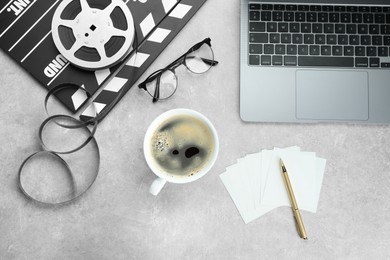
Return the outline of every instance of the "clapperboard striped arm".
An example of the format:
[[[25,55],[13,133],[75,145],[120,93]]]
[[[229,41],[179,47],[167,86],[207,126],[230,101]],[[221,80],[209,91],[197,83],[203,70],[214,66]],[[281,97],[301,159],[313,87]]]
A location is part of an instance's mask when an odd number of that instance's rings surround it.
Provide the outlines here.
[[[8,0],[0,2],[0,48],[7,53],[45,87],[50,90],[53,87],[62,83],[73,83],[83,86],[89,93],[93,95],[115,71],[119,70],[120,64],[110,68],[97,71],[86,71],[73,66],[59,53],[54,44],[51,33],[51,23],[54,12],[61,0]],[[147,15],[152,14],[155,21],[161,21],[165,16],[161,2],[153,0],[146,1],[144,0],[140,1],[126,0],[126,3],[132,13],[138,37],[138,43],[143,41],[142,31],[140,23]],[[87,97],[83,91],[65,90],[56,95],[66,107],[74,113],[87,101]]]
[[[200,8],[206,0],[182,0],[177,2],[174,0],[162,0],[164,12],[169,13],[165,19],[157,26],[140,47],[138,52],[132,56],[123,68],[113,78],[93,101],[91,105],[87,107],[80,117],[83,120],[88,120],[93,116],[94,111],[93,106],[97,107],[98,113],[109,113],[103,109],[113,109],[109,105],[121,92],[123,96],[133,85],[143,73],[165,48],[174,38]],[[150,32],[154,28],[156,23],[153,19],[153,15],[148,14],[141,23],[141,29],[144,36]],[[176,6],[173,10],[169,11],[172,5]]]

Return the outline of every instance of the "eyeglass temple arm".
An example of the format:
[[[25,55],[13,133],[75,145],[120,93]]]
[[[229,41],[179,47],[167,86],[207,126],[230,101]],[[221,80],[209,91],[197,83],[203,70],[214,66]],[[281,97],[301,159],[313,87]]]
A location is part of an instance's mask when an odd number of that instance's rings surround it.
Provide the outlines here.
[[[159,99],[159,95],[160,81],[160,77],[158,77],[156,82],[156,86],[155,91],[153,97],[153,103],[157,102]]]

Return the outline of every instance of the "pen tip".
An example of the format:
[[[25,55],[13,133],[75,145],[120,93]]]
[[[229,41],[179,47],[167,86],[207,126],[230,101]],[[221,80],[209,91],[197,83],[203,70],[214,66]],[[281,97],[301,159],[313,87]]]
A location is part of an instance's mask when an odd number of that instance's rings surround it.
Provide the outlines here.
[[[280,159],[280,166],[283,167],[284,167],[284,164],[281,158]]]

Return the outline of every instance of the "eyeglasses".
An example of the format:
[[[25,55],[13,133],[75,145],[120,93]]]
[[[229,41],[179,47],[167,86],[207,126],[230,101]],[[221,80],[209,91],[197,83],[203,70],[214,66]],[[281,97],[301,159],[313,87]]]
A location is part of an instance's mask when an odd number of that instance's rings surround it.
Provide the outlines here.
[[[138,87],[147,91],[150,96],[153,97],[153,102],[160,100],[166,100],[174,94],[178,85],[177,75],[176,77],[175,69],[181,65],[184,65],[191,73],[200,74],[207,72],[212,66],[218,65],[218,62],[214,60],[214,54],[211,46],[211,42],[210,38],[207,38],[193,46],[185,53],[163,69],[158,70],[153,73],[144,81],[138,85]]]

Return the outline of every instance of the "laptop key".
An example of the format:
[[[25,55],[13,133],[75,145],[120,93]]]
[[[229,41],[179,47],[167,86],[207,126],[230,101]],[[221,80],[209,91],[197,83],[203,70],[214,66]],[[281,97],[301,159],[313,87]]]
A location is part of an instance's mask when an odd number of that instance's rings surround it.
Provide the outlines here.
[[[295,15],[295,21],[298,22],[305,22],[305,13],[303,12],[296,12]]]
[[[360,40],[358,35],[349,35],[349,44],[352,45],[360,45]]]
[[[282,11],[285,10],[285,5],[280,4],[276,4],[275,6],[274,4],[274,10]]]
[[[274,54],[274,45],[272,44],[264,44],[264,54]]]
[[[258,11],[250,11],[249,19],[252,21],[256,21],[260,20],[260,12]]]
[[[284,21],[289,22],[295,21],[294,20],[294,13],[292,12],[284,12]]]
[[[278,56],[280,55],[276,56],[272,56],[272,65],[277,65],[275,66],[282,65],[283,65],[282,60],[282,56]]]
[[[250,54],[262,54],[262,44],[250,44],[249,46],[249,50]]]
[[[327,44],[332,45],[337,44],[337,35],[336,35],[331,34],[327,35]]]
[[[358,27],[358,33],[361,34],[368,34],[368,25],[364,24],[359,24]]]
[[[387,47],[378,47],[378,56],[382,57],[386,57],[389,56],[389,48]]]
[[[390,35],[390,25],[381,25],[380,34],[385,35]],[[390,21],[389,22],[390,24]]]
[[[325,35],[323,34],[316,34],[315,37],[315,44],[325,44]]]
[[[379,46],[383,45],[382,42],[382,36],[372,36],[372,45],[376,45]]]
[[[362,35],[361,38],[361,45],[365,45],[366,46],[371,45],[371,36],[367,35]]]
[[[292,43],[296,44],[300,44],[303,43],[303,38],[302,34],[293,34],[292,37]]]
[[[369,61],[369,66],[372,67],[379,67],[380,65],[380,59],[378,58],[370,58]]]
[[[341,13],[341,22],[346,23],[350,23],[351,21],[351,14],[349,13]]]
[[[344,34],[345,32],[345,24],[336,24],[335,27],[335,32],[339,34]]]
[[[317,22],[317,13],[313,12],[309,12],[306,14],[306,18],[307,22]]]
[[[302,23],[301,26],[301,32],[304,33],[311,33],[311,24],[309,23]]]
[[[386,68],[390,68],[390,63],[381,63],[381,67]]]
[[[261,11],[261,16],[260,16],[262,21],[271,21],[272,19],[272,13],[269,11]]]
[[[281,34],[281,43],[291,43],[291,34]]]
[[[277,32],[277,23],[273,22],[268,22],[267,25],[267,32]]]
[[[298,45],[298,54],[301,55],[308,55],[308,46],[306,45]]]
[[[260,4],[250,4],[249,7],[251,9],[256,10],[260,10]]]
[[[278,32],[288,32],[288,27],[289,29],[288,23],[278,23]]]
[[[250,33],[249,39],[251,43],[268,43],[268,34],[266,33]]]
[[[304,44],[314,44],[314,34],[304,34]]]
[[[385,23],[385,15],[383,14],[375,14],[374,17],[374,22],[377,24]]]
[[[324,24],[324,33],[334,33],[334,24]]]
[[[322,46],[321,47],[321,55],[328,56],[332,55],[331,54],[331,46],[324,45]]]
[[[259,59],[260,61],[259,56],[259,55],[249,55],[249,65],[259,65]]]
[[[338,34],[338,44],[341,45],[348,45],[348,35],[344,35],[340,34],[339,36]]]
[[[314,24],[312,24],[312,32],[315,33],[321,33],[323,32],[322,28],[322,24],[316,23]]]
[[[354,61],[353,57],[334,57],[304,56],[299,56],[298,59],[298,65],[301,66],[315,66],[322,67],[320,66],[327,67],[353,67],[354,65]]]
[[[270,37],[270,43],[280,43],[280,34],[276,33],[271,33],[269,37]]]
[[[378,34],[380,33],[380,29],[379,25],[373,24],[375,25],[369,25],[369,33],[372,34]]]
[[[271,56],[269,55],[262,55],[261,58],[261,65],[271,65]]]
[[[332,55],[337,56],[342,56],[342,46],[332,46]]]
[[[360,13],[353,13],[352,16],[352,22],[355,23],[362,23],[362,14]]]
[[[355,58],[355,67],[368,67],[368,58]]]
[[[367,56],[376,57],[377,55],[377,47],[368,46],[366,52],[367,50]]]
[[[355,56],[366,56],[366,52],[365,47],[361,46],[357,46],[356,48],[355,46]]]
[[[283,21],[283,13],[280,11],[274,11],[272,14],[272,20],[275,21]]]
[[[363,16],[363,22],[366,23],[372,23],[374,22],[374,18],[373,14],[369,13],[364,13]]]
[[[389,46],[390,44],[390,36],[384,36],[384,41],[383,45]]]
[[[290,23],[290,32],[299,32],[300,27],[299,24],[300,23]]]
[[[287,45],[287,54],[290,55],[296,55],[297,53],[297,46],[295,45]]]
[[[284,65],[287,66],[296,66],[297,64],[297,57],[295,56],[284,56]]]
[[[286,5],[286,10],[292,11],[296,11],[297,10],[297,6],[295,5]]]
[[[282,54],[284,55],[286,51],[286,49],[285,51],[286,47],[285,45],[277,44],[279,45],[275,45],[275,54]]]
[[[344,56],[354,56],[354,47],[352,46],[344,46]]]
[[[250,21],[249,26],[250,31],[257,32],[265,32],[265,24],[266,26],[265,22],[251,22]]]
[[[318,21],[320,22],[324,22],[322,23],[328,22],[328,13],[318,13]]]
[[[356,24],[347,24],[346,29],[347,34],[356,34],[357,32],[357,28]]]
[[[338,13],[330,13],[329,16],[329,21],[333,23],[339,23],[340,21],[340,14]]]
[[[310,55],[320,55],[320,46],[318,45],[310,45],[309,49]]]

